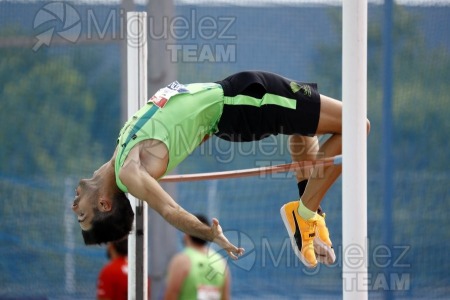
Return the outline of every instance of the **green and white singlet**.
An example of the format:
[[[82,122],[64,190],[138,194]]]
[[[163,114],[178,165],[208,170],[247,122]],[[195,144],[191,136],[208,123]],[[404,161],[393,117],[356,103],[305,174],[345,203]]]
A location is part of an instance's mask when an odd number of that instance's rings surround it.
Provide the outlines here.
[[[160,90],[149,100],[147,104],[143,107],[130,118],[121,130],[117,142],[118,151],[115,162],[116,183],[122,191],[127,192],[127,188],[120,180],[118,174],[132,148],[141,141],[152,139],[160,140],[166,145],[169,152],[169,161],[166,174],[172,170],[191,153],[202,141],[206,135],[214,134],[217,130],[217,126],[223,107],[223,91],[220,85],[216,83],[198,83],[183,85],[175,82]]]
[[[182,252],[188,256],[191,264],[190,271],[182,285],[180,292],[179,299],[197,299],[220,300],[225,282],[225,275],[226,265],[224,259],[218,256],[219,254],[209,250],[207,255],[192,248],[188,247]]]

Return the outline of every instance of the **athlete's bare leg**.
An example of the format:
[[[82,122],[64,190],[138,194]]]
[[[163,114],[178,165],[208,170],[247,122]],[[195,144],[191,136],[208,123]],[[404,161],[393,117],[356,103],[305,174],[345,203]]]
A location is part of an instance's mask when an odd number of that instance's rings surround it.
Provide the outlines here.
[[[326,157],[330,157],[341,154],[342,142],[342,103],[334,99],[321,95],[321,106],[319,122],[316,134],[331,134],[327,141],[319,148],[317,158]],[[332,166],[326,167],[318,166],[313,169],[304,193],[302,197],[302,201],[305,206],[312,211],[317,211],[322,200],[325,194],[341,173],[341,166]]]
[[[291,157],[294,162],[308,161],[315,160],[317,156],[319,149],[319,144],[317,136],[312,137],[297,135],[293,135],[289,137],[289,145]],[[299,182],[310,178],[312,170],[312,168],[305,168],[296,171],[296,176],[297,182]]]
[[[318,149],[318,156],[329,157],[335,156],[342,153],[342,102],[323,95],[321,95],[321,106],[319,122],[316,134],[331,134],[327,141]],[[326,167],[318,166],[313,169],[304,193],[302,197],[302,201],[305,206],[312,211],[316,211],[327,191],[340,175],[342,170],[342,166],[330,166]],[[367,133],[371,127],[369,121],[367,121]]]

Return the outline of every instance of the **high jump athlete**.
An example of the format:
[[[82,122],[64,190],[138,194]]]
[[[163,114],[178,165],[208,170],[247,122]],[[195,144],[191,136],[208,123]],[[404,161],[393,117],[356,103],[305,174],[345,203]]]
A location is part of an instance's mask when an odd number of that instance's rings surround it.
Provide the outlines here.
[[[121,129],[113,156],[93,174],[93,178],[80,180],[73,205],[73,210],[78,217],[85,244],[103,243],[123,238],[130,232],[134,215],[126,193],[144,201],[172,225],[187,234],[214,242],[227,251],[228,255],[235,259],[243,253],[244,249],[235,246],[226,238],[217,219],[213,219],[212,226],[208,227],[180,206],[157,182],[186,158],[203,141],[211,135],[233,142],[257,141],[271,135],[282,134],[289,135],[289,144],[292,161],[314,160],[320,157],[330,157],[341,154],[342,112],[342,102],[320,94],[316,84],[299,82],[272,73],[257,71],[245,71],[230,76],[220,81],[208,83],[194,83],[185,85],[175,82],[157,92]],[[300,199],[283,205],[280,212],[296,254],[306,267],[315,267],[319,261],[327,264],[334,263],[335,256],[324,217],[318,210],[324,195],[341,173],[341,166],[313,167],[309,172],[297,171],[296,176]],[[316,136],[329,133],[329,137],[320,147]]]

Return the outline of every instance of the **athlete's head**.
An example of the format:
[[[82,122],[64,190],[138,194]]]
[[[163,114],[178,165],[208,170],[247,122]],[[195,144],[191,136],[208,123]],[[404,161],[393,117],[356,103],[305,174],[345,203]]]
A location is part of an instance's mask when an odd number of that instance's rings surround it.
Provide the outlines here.
[[[128,199],[124,193],[118,189],[115,184],[107,184],[111,182],[103,171],[103,167],[94,173],[93,179],[82,179],[76,189],[76,196],[73,203],[72,209],[77,216],[81,228],[84,241],[86,245],[93,244],[101,244],[106,242],[119,240],[127,236],[131,230],[134,216],[134,213]]]
[[[126,257],[128,254],[128,240],[129,239],[125,238],[120,240],[107,243],[106,252],[107,258],[109,259],[113,259],[116,257]]]
[[[186,235],[189,240],[194,244],[198,246],[202,246],[207,244],[207,241],[191,235]],[[204,215],[200,214],[196,214],[195,216],[204,224],[210,226],[210,224],[208,220]]]

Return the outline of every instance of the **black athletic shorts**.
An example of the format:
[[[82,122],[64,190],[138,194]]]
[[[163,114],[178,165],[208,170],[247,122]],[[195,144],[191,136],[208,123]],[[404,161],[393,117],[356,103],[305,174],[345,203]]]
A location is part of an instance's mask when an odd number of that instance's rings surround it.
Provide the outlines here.
[[[218,132],[214,135],[229,141],[254,141],[262,139],[270,135],[284,134],[288,135],[297,134],[308,136],[314,136],[317,129],[320,113],[320,96],[315,83],[304,83],[289,79],[273,73],[257,71],[247,71],[237,73],[217,82],[222,86],[224,93],[224,108],[218,126]]]

